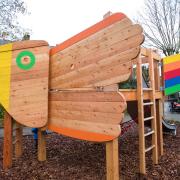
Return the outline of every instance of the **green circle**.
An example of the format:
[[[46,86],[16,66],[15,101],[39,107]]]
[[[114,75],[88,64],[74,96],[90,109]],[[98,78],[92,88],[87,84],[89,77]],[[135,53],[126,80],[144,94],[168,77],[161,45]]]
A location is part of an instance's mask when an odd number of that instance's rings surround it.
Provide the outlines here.
[[[16,59],[17,66],[21,69],[25,70],[29,70],[30,69],[34,66],[35,62],[35,57],[33,53],[29,51],[23,51],[19,53]],[[22,64],[21,59],[25,56],[29,56],[30,60],[29,64]]]

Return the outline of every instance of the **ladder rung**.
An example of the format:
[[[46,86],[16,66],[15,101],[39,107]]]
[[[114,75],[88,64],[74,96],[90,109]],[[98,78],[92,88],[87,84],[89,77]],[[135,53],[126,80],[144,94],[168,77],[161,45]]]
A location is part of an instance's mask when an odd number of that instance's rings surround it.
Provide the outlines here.
[[[144,151],[147,152],[153,149],[154,147],[155,149],[155,145],[153,145],[151,146]]]
[[[154,116],[152,116],[150,117],[144,118],[144,121],[146,121],[150,120],[154,118]]]
[[[148,103],[143,103],[144,106],[151,105],[153,105],[153,102],[146,102]]]
[[[151,91],[153,89],[151,88],[143,88],[144,91]]]
[[[150,135],[154,133],[154,130],[153,130],[149,132],[144,134],[145,137]]]

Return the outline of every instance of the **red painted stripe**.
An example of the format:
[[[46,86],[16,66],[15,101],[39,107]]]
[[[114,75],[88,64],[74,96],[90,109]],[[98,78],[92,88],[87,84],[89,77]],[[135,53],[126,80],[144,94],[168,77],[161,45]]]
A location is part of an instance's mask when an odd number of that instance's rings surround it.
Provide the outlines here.
[[[126,17],[126,15],[122,13],[116,13],[103,20],[94,25],[87,29],[83,31],[69,39],[58,45],[50,50],[50,54],[51,56],[60,51],[76,43],[99,31],[115,23],[116,22],[120,21]]]
[[[166,80],[177,77],[178,76],[180,76],[180,68],[172,71],[169,71],[164,73],[164,79]]]

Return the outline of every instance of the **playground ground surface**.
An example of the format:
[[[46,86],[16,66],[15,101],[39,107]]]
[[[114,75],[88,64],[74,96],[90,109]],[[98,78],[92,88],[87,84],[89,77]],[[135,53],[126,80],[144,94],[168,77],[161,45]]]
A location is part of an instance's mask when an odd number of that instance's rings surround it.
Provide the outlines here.
[[[29,135],[30,136],[24,136],[24,151],[23,156],[19,159],[13,158],[13,167],[6,171],[2,170],[2,148],[3,138],[0,139],[0,179],[11,180],[9,179],[18,180],[65,180],[105,180],[106,171],[105,166],[105,144],[96,144],[79,140],[75,140],[71,138],[65,137],[53,133],[47,135],[47,162],[38,162],[36,156],[36,150],[33,145],[33,137]],[[177,168],[180,167],[180,152],[178,148],[180,147],[180,125],[178,125],[176,138],[170,135],[164,135],[164,156],[160,157],[159,165],[152,165],[151,154],[147,154],[147,175],[141,178],[138,174],[138,136],[137,126],[135,123],[133,128],[122,136],[119,141],[119,152],[120,172],[122,179],[128,180],[129,179],[160,179],[167,180],[165,179],[177,180],[180,176],[180,170]]]

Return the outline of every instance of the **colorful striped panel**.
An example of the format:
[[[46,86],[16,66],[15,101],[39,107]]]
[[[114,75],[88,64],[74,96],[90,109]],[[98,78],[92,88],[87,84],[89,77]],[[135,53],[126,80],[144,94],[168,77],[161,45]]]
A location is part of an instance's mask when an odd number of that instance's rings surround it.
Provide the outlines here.
[[[180,76],[180,68],[178,69],[176,69],[172,71],[166,72],[164,74],[164,79],[166,80],[174,78],[178,76]]]
[[[173,86],[177,84],[180,84],[180,76],[177,76],[177,77],[167,80],[165,80],[165,88],[167,88]]]
[[[174,55],[164,58],[163,60],[164,68],[164,72],[165,88],[165,95],[168,95],[173,94],[180,91],[180,54],[176,54],[178,55]]]

